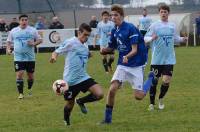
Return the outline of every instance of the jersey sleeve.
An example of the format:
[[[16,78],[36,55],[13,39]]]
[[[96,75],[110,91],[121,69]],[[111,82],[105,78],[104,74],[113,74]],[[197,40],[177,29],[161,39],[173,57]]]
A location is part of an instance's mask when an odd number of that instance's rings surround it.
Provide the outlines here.
[[[13,30],[11,30],[8,35],[7,40],[7,42],[13,42],[12,31]]]
[[[139,33],[139,31],[133,26],[132,25],[129,29],[129,37],[131,45],[136,44],[140,43],[139,42],[139,36],[140,38]]]
[[[54,51],[59,54],[64,54],[71,50],[72,48],[72,44],[70,43],[66,40],[64,42],[60,44],[60,46]]]
[[[180,37],[180,36],[177,31],[175,24],[173,25],[175,33],[174,34],[174,42],[176,43],[183,42],[183,38],[185,37]]]

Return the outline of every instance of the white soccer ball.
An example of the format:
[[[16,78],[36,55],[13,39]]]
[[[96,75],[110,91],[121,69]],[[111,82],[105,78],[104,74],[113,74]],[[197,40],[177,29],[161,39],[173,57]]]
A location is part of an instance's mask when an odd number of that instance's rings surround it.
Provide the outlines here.
[[[58,95],[63,95],[65,91],[67,91],[69,87],[68,86],[67,82],[66,82],[63,80],[60,79],[55,81],[54,82],[52,87],[54,92]]]

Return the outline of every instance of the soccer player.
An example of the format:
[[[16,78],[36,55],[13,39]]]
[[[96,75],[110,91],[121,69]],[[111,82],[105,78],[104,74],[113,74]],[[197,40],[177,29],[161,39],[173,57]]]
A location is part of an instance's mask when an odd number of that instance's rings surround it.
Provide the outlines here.
[[[107,96],[107,102],[105,110],[105,117],[102,123],[106,123],[108,124],[112,122],[112,112],[116,93],[122,84],[123,82],[128,81],[131,85],[134,90],[134,94],[133,92],[134,97],[138,100],[142,100],[143,99],[150,88],[154,75],[152,71],[149,75],[148,81],[147,79],[143,86],[143,81],[144,77],[143,76],[144,72],[143,69],[146,59],[146,55],[147,53],[143,37],[139,31],[133,24],[125,22],[124,19],[124,11],[123,9],[120,5],[116,4],[111,6],[111,15],[112,19],[115,24],[115,28],[111,31],[111,36],[110,41],[107,48],[102,48],[101,50],[101,54],[107,54],[111,52],[116,48],[119,52],[118,62],[116,70],[112,78],[110,87]]]
[[[59,47],[59,48],[54,51],[51,56],[50,61],[52,63],[56,62],[58,55],[63,54],[65,55],[65,65],[63,75],[63,79],[68,83],[69,87],[69,88],[64,94],[64,99],[66,100],[66,104],[64,107],[64,120],[66,125],[70,125],[70,115],[73,108],[75,102],[78,104],[81,109],[81,110],[85,115],[87,112],[87,110],[84,104],[89,102],[93,102],[99,100],[103,98],[103,92],[101,86],[93,79],[89,76],[86,70],[86,65],[90,54],[88,49],[84,44],[87,40],[91,32],[91,27],[87,24],[84,23],[80,25],[78,32],[78,37],[74,37],[63,42]],[[90,93],[84,97],[75,100],[75,98],[79,93],[80,91],[85,93],[85,92],[89,91]]]
[[[153,71],[156,76],[156,77],[150,90],[150,104],[148,109],[150,110],[154,110],[156,91],[156,89],[159,78],[162,77],[162,84],[160,88],[159,103],[159,109],[164,109],[163,99],[167,92],[169,87],[173,72],[173,68],[176,62],[174,47],[174,43],[176,42],[180,42],[187,41],[187,37],[180,37],[176,32],[176,28],[174,23],[168,21],[168,17],[170,12],[170,10],[169,6],[165,5],[160,5],[159,10],[160,20],[156,22],[151,25],[149,30],[145,36],[145,42],[149,43],[151,42],[152,51],[151,70],[152,71]]]
[[[139,29],[143,36],[145,35],[152,22],[152,19],[151,18],[147,16],[147,11],[144,7],[143,11],[143,15],[140,19],[139,17],[139,26],[138,24]]]
[[[24,71],[26,70],[28,78],[27,83],[28,81],[28,85],[29,95],[32,95],[32,91],[31,89],[34,81],[35,61],[35,54],[34,50],[35,46],[36,46],[42,42],[42,40],[36,29],[28,25],[28,16],[26,15],[20,15],[19,18],[19,24],[21,24],[17,27],[12,29],[9,34],[7,40],[7,53],[10,54],[12,53],[11,46],[12,42],[14,45],[14,52],[13,50],[14,56],[14,66],[16,74],[16,82],[19,94],[19,99],[23,99],[24,98],[23,93],[24,82],[23,79],[24,75]]]
[[[94,38],[94,42],[93,46],[95,47],[96,46],[96,42],[97,38],[99,38],[99,42],[100,46],[101,49],[108,46],[109,38],[110,40],[111,31],[114,27],[114,23],[113,22],[109,20],[110,16],[109,12],[108,11],[104,11],[101,13],[102,19],[103,20],[99,22],[97,26],[97,30],[96,34]],[[112,72],[112,64],[114,60],[114,52],[110,54],[109,55],[109,60],[107,55],[102,55],[102,62],[106,73],[111,72]]]

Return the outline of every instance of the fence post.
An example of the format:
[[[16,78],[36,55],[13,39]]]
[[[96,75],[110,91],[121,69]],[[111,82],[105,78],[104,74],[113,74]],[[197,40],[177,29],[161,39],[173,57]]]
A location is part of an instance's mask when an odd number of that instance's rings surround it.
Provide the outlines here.
[[[194,40],[194,46],[196,46],[196,24],[193,24],[193,28]]]

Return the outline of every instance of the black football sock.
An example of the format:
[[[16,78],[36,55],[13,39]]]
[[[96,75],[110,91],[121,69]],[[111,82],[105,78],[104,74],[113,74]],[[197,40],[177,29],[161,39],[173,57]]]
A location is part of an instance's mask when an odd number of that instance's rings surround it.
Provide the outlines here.
[[[34,80],[33,79],[29,79],[27,80],[28,84],[28,89],[31,89],[33,85]]]
[[[70,125],[70,117],[71,109],[69,109],[66,105],[64,108],[64,120],[66,121],[67,125]]]
[[[23,88],[24,84],[23,79],[17,79],[16,81],[18,92],[21,94],[23,94]]]
[[[108,68],[107,59],[105,58],[102,60],[105,71],[108,72]]]
[[[100,99],[96,98],[96,96],[91,93],[81,98],[77,99],[77,103],[83,104],[89,102],[93,102],[98,100]]]
[[[169,87],[169,83],[164,83],[161,85],[160,92],[159,99],[164,97],[165,96],[167,92]]]

